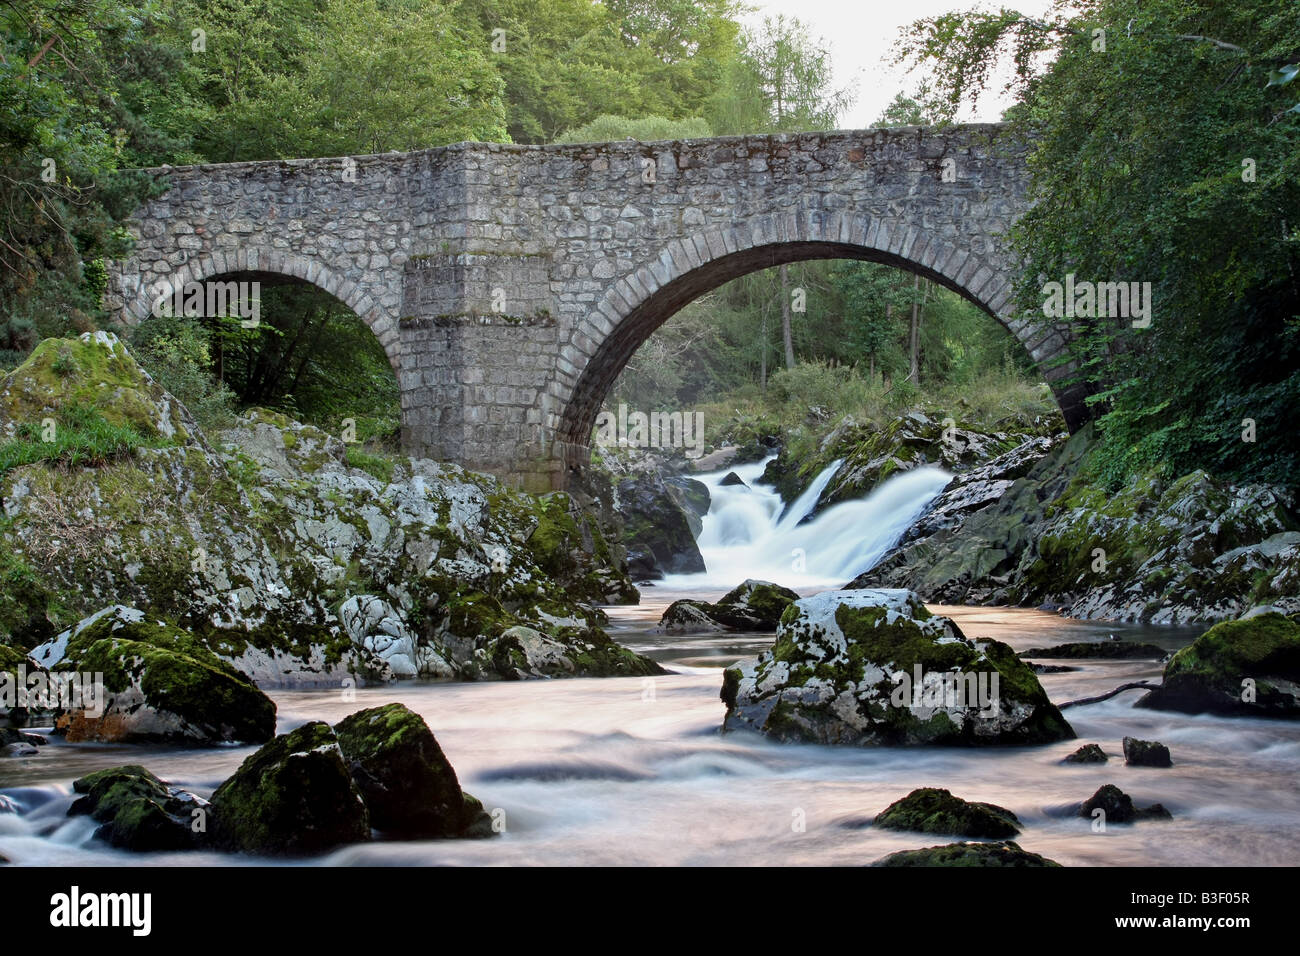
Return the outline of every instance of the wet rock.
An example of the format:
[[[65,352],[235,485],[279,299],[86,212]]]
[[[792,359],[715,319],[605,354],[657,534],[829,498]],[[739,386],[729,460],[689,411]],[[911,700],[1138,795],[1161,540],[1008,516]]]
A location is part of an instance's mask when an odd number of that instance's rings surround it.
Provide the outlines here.
[[[224,742],[261,742],[271,739],[275,725],[275,704],[245,675],[214,654],[198,636],[163,621],[150,619],[143,611],[118,605],[106,608],[85,619],[32,653],[39,661],[50,665],[54,675],[66,673],[103,674],[103,700],[75,699],[55,714],[55,730],[70,741],[145,742],[204,744]]]
[[[1090,798],[1079,806],[1078,816],[1097,820],[1096,811],[1102,810],[1101,819],[1108,823],[1125,824],[1147,819],[1155,820],[1173,818],[1168,810],[1158,803],[1145,808],[1137,808],[1130,797],[1114,785],[1108,784],[1102,787]]]
[[[783,615],[772,650],[725,670],[721,698],[727,706],[724,730],[753,729],[779,740],[863,746],[896,745],[983,745],[1044,743],[1074,737],[1073,730],[1049,700],[1032,671],[1001,641],[967,639],[951,620],[933,615],[912,592],[893,590],[829,591],[795,602]]]
[[[964,842],[892,853],[874,862],[872,866],[889,867],[1041,867],[1060,867],[1059,863],[1023,849],[1013,841],[991,843]]]
[[[1117,641],[1100,641],[1096,642],[1072,642],[1044,648],[1033,648],[1019,653],[1021,658],[1075,659],[1162,659],[1170,653],[1157,645],[1139,642]]]
[[[402,616],[390,603],[374,595],[357,595],[347,599],[340,608],[339,615],[342,627],[352,641],[386,663],[396,678],[411,678],[423,674],[436,677],[450,677],[456,674],[455,668],[438,654],[420,655],[416,640]]]
[[[68,816],[87,815],[102,825],[95,831],[95,836],[115,847],[142,852],[192,849],[200,846],[206,832],[207,801],[181,789],[170,787],[142,766],[129,765],[95,772],[73,782],[74,791],[82,795],[69,807]]]
[[[1168,748],[1161,743],[1153,741],[1147,741],[1125,736],[1122,741],[1124,756],[1128,765],[1157,767],[1168,767],[1172,765]]]
[[[1161,686],[1137,701],[1139,707],[1195,713],[1204,712],[1224,714],[1287,717],[1300,716],[1300,623],[1276,612],[1270,611],[1215,625],[1167,661]]]
[[[462,793],[456,774],[424,720],[401,704],[395,703],[354,713],[333,727],[352,778],[368,807],[370,824],[376,830],[408,838],[461,836],[478,819],[483,807],[474,808],[475,799]]]
[[[923,788],[914,791],[892,804],[875,818],[874,824],[881,828],[940,834],[949,834],[969,837],[1000,839],[1014,836],[1020,832],[1019,819],[1010,811],[992,804],[969,802],[954,796],[947,789]]]
[[[339,845],[370,839],[370,815],[345,759],[334,731],[326,724],[316,720],[277,737],[247,758],[235,773],[214,792],[211,803],[212,835],[215,844],[227,849],[262,855],[297,855],[321,853]]]
[[[719,486],[741,486],[748,487],[744,481],[739,475],[733,471],[726,474],[719,483]]]
[[[1108,762],[1109,758],[1098,744],[1088,744],[1083,746],[1063,759],[1061,763],[1090,764]]]
[[[1001,485],[996,478],[982,492],[972,493],[960,482],[975,481],[970,474],[960,474],[893,550],[848,587],[907,587],[936,602],[1009,604],[1060,607],[1071,617],[1173,624],[1234,618],[1256,605],[1272,604],[1290,613],[1300,608],[1300,541],[1293,490],[1277,485],[1224,483],[1199,470],[1170,481],[1157,474],[1135,476],[1117,492],[1087,478],[1094,428],[1087,426],[1037,460],[1028,472]],[[1099,550],[1105,554],[1104,572],[1095,567]]]
[[[667,574],[699,573],[705,570],[688,515],[695,512],[682,507],[678,496],[658,474],[648,473],[621,480],[617,486],[618,510],[624,521],[624,543],[627,549],[629,570],[635,577],[655,579]]]
[[[775,631],[785,610],[798,599],[798,593],[774,583],[752,579],[748,579],[715,603],[681,599],[669,606],[660,620],[660,627],[666,632],[677,633],[724,630]]]
[[[20,758],[36,756],[39,752],[34,744],[26,741],[18,741],[0,745],[0,758]]]
[[[553,639],[532,628],[517,626],[505,630],[498,639],[487,642],[481,652],[485,665],[491,668],[497,676],[509,680],[578,676],[646,676],[666,673],[658,664],[617,644],[599,629],[574,627],[561,630],[562,640]]]

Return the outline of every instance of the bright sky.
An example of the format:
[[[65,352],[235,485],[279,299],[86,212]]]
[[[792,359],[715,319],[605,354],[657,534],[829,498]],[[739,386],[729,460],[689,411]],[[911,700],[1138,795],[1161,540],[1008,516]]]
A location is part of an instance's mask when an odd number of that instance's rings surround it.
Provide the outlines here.
[[[838,88],[853,86],[857,95],[854,104],[841,120],[842,128],[864,128],[872,125],[900,90],[912,94],[921,77],[891,63],[901,28],[915,20],[954,11],[994,9],[1003,5],[959,0],[747,0],[756,10],[743,20],[748,25],[760,25],[764,15],[786,14],[804,21],[813,35],[824,40],[829,50]],[[1000,95],[1000,83],[994,83],[976,110],[963,113],[958,119],[969,121],[997,121],[1010,101]],[[1018,0],[1006,4],[1029,16],[1043,15],[1051,6],[1050,0]]]

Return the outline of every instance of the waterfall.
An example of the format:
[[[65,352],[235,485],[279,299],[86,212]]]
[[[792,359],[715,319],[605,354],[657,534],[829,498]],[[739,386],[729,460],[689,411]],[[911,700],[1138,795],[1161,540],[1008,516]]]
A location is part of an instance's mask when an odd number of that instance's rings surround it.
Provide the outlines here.
[[[684,589],[731,588],[747,578],[765,579],[791,588],[838,587],[875,564],[894,544],[946,485],[952,476],[935,466],[923,466],[892,476],[861,499],[837,503],[802,525],[843,462],[839,460],[826,467],[788,509],[775,489],[760,482],[767,460],[694,476],[708,487],[711,499],[697,542],[707,570],[700,574],[666,576],[663,587]],[[722,478],[734,471],[745,485],[721,485]]]

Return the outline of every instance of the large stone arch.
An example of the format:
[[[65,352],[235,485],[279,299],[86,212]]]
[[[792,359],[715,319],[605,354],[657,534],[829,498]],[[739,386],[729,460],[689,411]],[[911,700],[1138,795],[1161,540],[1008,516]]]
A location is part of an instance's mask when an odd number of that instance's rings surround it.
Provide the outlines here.
[[[384,350],[396,375],[401,369],[401,343],[394,324],[380,305],[354,282],[344,279],[318,260],[256,246],[245,246],[237,250],[217,251],[191,258],[155,282],[166,282],[172,290],[188,284],[229,277],[283,277],[301,280],[329,293],[349,307],[375,334]],[[146,288],[142,284],[125,301],[119,315],[128,325],[136,325],[149,316],[155,296],[153,284]]]
[[[579,324],[562,355],[575,364],[575,374],[558,376],[551,393],[558,412],[555,436],[570,468],[585,460],[590,433],[604,396],[638,347],[676,311],[703,294],[739,276],[771,266],[812,259],[843,258],[873,261],[914,271],[966,297],[1006,327],[1037,362],[1045,362],[1060,353],[1067,331],[1012,312],[1012,270],[1001,247],[984,234],[958,235],[903,219],[812,209],[799,209],[762,216],[727,228],[706,229],[666,243],[659,255],[613,281],[595,308]],[[1057,382],[1066,375],[1066,368],[1045,368],[1044,373],[1072,430],[1083,420],[1082,394]]]

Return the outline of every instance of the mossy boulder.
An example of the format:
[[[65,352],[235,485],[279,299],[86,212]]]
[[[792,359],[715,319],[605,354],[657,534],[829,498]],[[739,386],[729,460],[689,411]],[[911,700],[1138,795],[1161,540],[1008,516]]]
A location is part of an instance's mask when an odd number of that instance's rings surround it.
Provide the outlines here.
[[[62,414],[74,406],[93,410],[111,425],[128,426],[144,437],[180,442],[189,441],[198,429],[188,411],[144,371],[112,332],[86,332],[78,338],[46,339],[40,343],[20,366],[0,379],[0,440],[12,439],[23,424],[39,424],[48,417],[58,421]]]
[[[128,765],[94,772],[73,782],[73,790],[81,795],[68,810],[68,816],[88,815],[102,825],[95,831],[95,836],[115,847],[136,851],[164,851],[192,849],[200,846],[206,832],[207,802],[186,791],[170,787],[141,765]]]
[[[367,806],[355,782],[334,731],[324,722],[313,721],[270,741],[245,760],[236,772],[214,792],[211,804],[213,842],[226,849],[261,855],[299,855],[321,853],[340,845],[370,839],[370,820]]]
[[[33,652],[38,661],[53,663],[52,671],[103,675],[103,701],[82,700],[56,714],[55,728],[70,741],[147,742],[206,744],[232,741],[258,743],[271,739],[275,726],[275,705],[248,677],[217,656],[196,635],[168,623],[152,619],[137,609],[115,606],[96,613]]]
[[[456,774],[424,720],[402,704],[394,703],[353,713],[334,727],[342,754],[369,811],[371,827],[379,831],[408,838],[461,836],[475,822],[482,808],[476,810],[462,792]]]
[[[556,628],[548,635],[532,627],[515,626],[505,629],[498,638],[486,644],[484,654],[496,675],[508,680],[579,676],[648,676],[666,673],[657,663],[614,642],[603,630],[593,627],[571,626]]]
[[[983,867],[1006,868],[1037,867],[1060,867],[1059,863],[1034,853],[1023,850],[1014,840],[994,843],[964,842],[892,853],[876,861],[871,865],[882,867]]]
[[[1092,743],[1083,746],[1063,759],[1061,763],[1084,764],[1106,763],[1110,759],[1098,744]]]
[[[953,795],[947,789],[931,788],[920,788],[894,803],[875,817],[874,825],[881,828],[940,834],[949,834],[977,838],[1001,839],[1016,836],[1020,831],[1019,819],[1012,812],[996,805],[966,801]]]
[[[950,619],[933,615],[913,592],[894,590],[829,591],[792,603],[783,614],[773,649],[725,671],[721,696],[727,708],[723,729],[753,729],[779,740],[864,746],[899,745],[1018,745],[1044,743],[1073,738],[1074,732],[1049,699],[1031,669],[1000,641],[967,639]]]
[[[1141,698],[1136,706],[1189,713],[1207,712],[1220,714],[1284,717],[1300,717],[1300,623],[1274,611],[1236,620],[1217,623],[1166,663],[1162,685]]]
[[[695,632],[722,629],[767,632],[775,631],[786,608],[799,599],[798,593],[771,582],[748,579],[715,603],[691,600],[678,600],[668,607],[661,618],[660,627],[667,632]]]
[[[1164,820],[1171,819],[1172,815],[1163,805],[1158,803],[1144,808],[1137,808],[1130,797],[1113,784],[1103,785],[1092,797],[1080,805],[1078,816],[1093,819],[1101,819],[1104,823],[1127,824],[1142,820]]]

